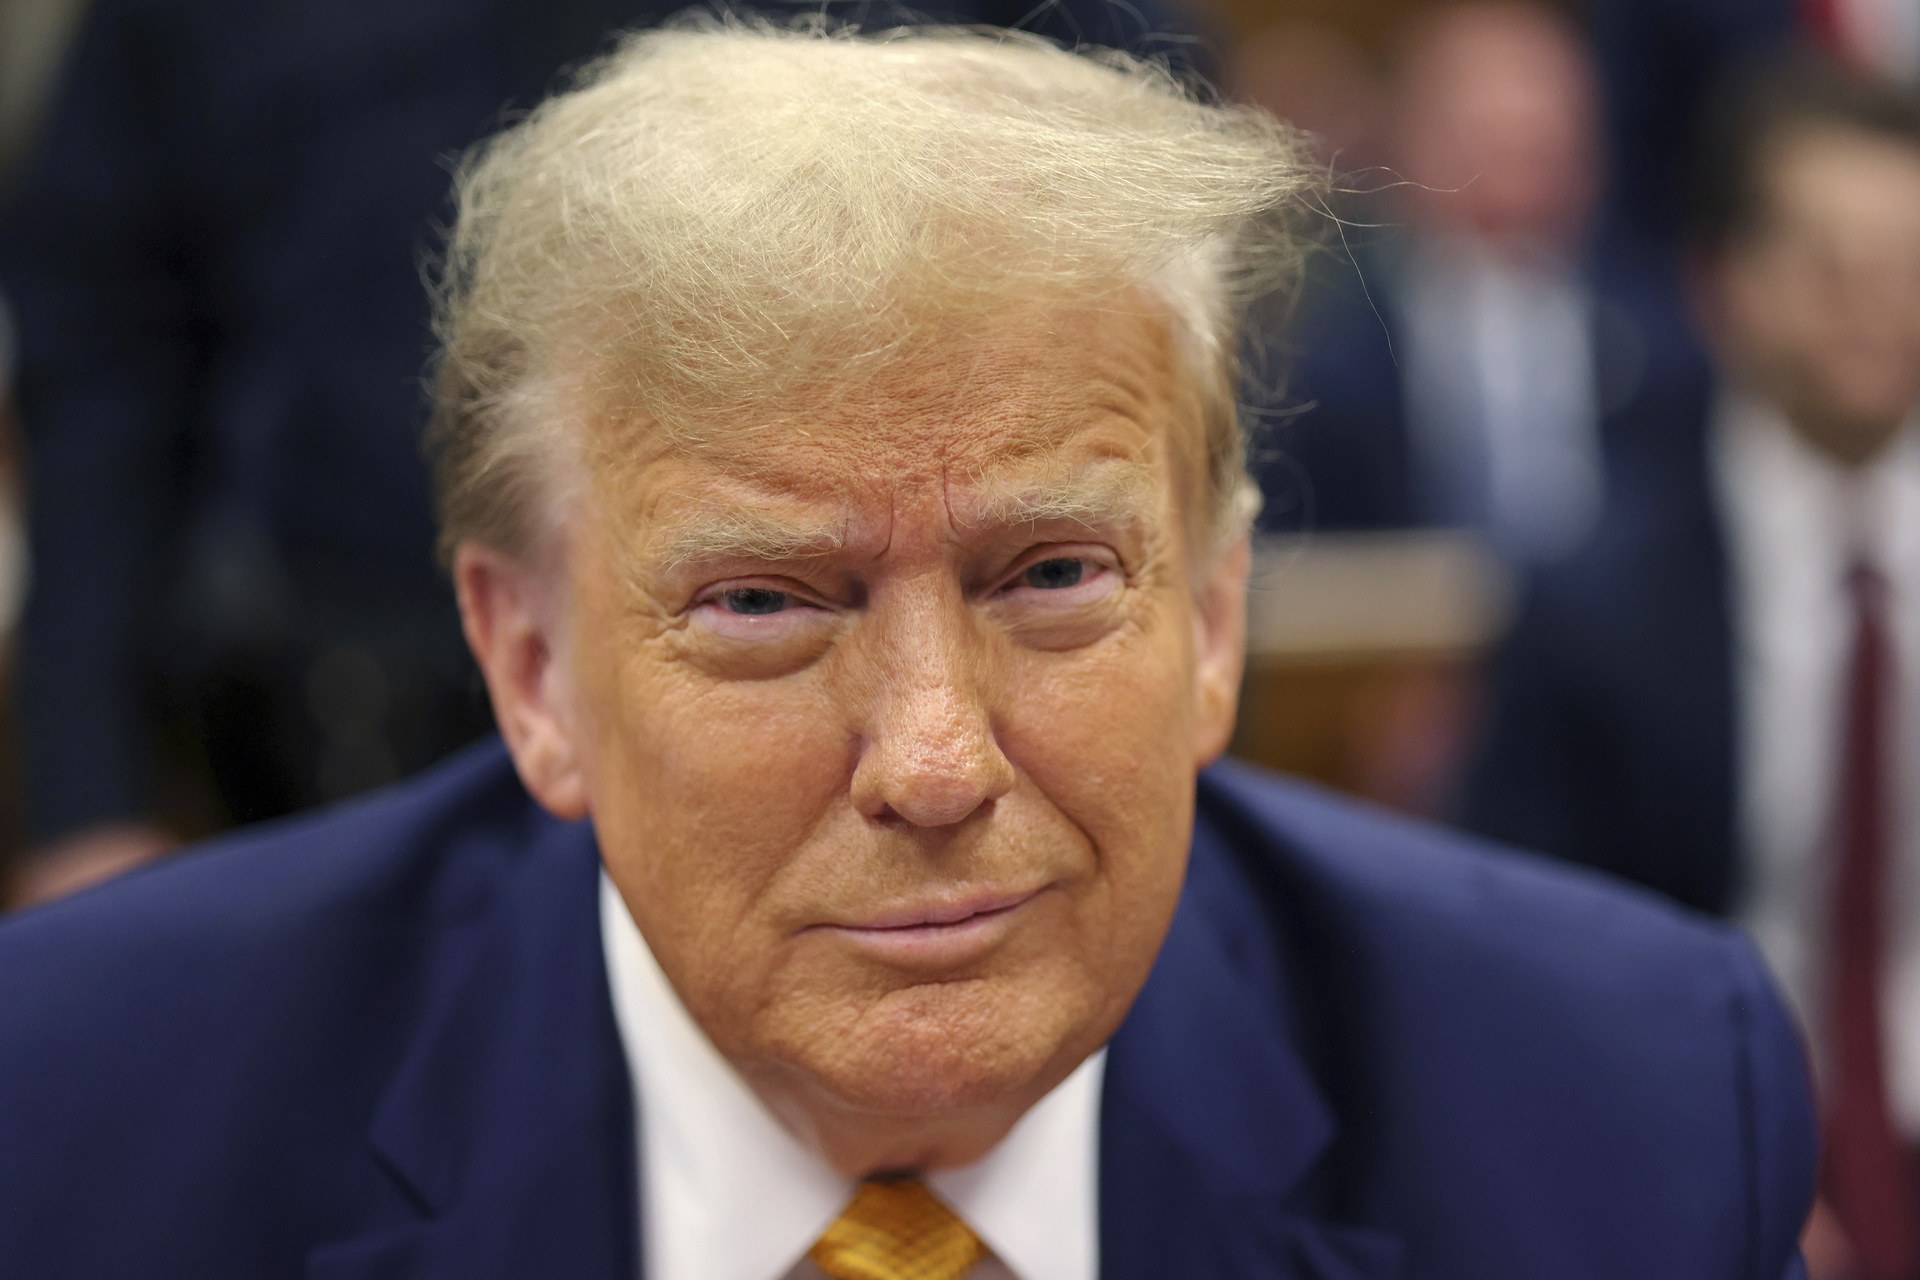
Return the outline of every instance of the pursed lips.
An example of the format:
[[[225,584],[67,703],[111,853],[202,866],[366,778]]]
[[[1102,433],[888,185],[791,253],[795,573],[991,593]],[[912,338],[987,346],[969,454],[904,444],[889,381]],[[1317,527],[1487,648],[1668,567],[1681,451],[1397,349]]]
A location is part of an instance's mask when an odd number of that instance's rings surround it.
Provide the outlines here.
[[[826,924],[814,927],[846,938],[861,949],[891,962],[920,966],[941,966],[963,963],[998,944],[1018,912],[1046,891],[1045,887],[1015,891],[988,891],[882,910],[852,922]]]
[[[1009,911],[1038,895],[1039,889],[1018,891],[979,893],[956,899],[883,911],[861,920],[835,926],[849,929],[890,931],[906,929],[941,927],[962,924],[976,917],[991,916]]]

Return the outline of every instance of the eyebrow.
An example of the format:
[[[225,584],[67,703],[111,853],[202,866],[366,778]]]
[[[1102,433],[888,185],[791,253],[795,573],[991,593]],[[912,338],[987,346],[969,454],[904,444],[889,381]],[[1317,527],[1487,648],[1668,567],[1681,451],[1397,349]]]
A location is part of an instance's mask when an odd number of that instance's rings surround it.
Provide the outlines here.
[[[839,523],[798,523],[745,508],[713,508],[689,519],[661,537],[654,549],[669,572],[694,561],[713,559],[743,559],[776,562],[823,557],[842,550],[846,544],[845,528]]]
[[[1153,486],[1147,472],[1131,460],[1109,459],[1060,478],[985,479],[965,502],[964,529],[1070,524],[1089,529],[1134,526],[1145,519],[1151,507]],[[845,520],[806,522],[761,512],[748,507],[708,506],[661,533],[650,549],[670,573],[697,561],[722,560],[792,561],[821,558],[843,551],[848,542]]]
[[[981,484],[976,495],[967,504],[967,527],[1072,524],[1091,529],[1138,524],[1150,513],[1154,486],[1146,470],[1135,462],[1111,458],[1063,476],[1014,480],[990,479]]]

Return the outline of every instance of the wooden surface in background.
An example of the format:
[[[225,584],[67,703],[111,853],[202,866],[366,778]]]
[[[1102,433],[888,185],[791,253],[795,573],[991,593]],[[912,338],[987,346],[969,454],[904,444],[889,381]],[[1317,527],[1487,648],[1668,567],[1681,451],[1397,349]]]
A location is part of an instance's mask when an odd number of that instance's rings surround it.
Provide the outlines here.
[[[1243,692],[1239,725],[1231,749],[1236,756],[1410,813],[1435,816],[1444,811],[1474,735],[1479,703],[1479,664],[1473,655],[1371,655],[1264,663],[1250,668]]]
[[[1438,814],[1448,799],[1477,728],[1481,664],[1507,623],[1510,587],[1499,564],[1473,543],[1445,533],[1312,538],[1267,544],[1258,551],[1249,602],[1249,657],[1233,754],[1412,813]]]

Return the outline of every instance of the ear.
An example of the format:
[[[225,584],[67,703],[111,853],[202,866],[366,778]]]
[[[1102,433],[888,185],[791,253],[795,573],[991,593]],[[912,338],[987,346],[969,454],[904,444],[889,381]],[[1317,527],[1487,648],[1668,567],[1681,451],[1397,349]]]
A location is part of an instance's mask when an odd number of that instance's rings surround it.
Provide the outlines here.
[[[1251,558],[1250,537],[1244,534],[1216,554],[1204,570],[1204,577],[1194,584],[1195,684],[1194,750],[1196,767],[1205,767],[1224,753],[1235,726],[1245,655],[1246,594]]]
[[[555,584],[556,576],[470,540],[459,545],[453,559],[453,577],[465,636],[487,683],[496,721],[524,785],[541,805],[562,819],[577,819],[586,815],[586,794],[579,753],[581,727],[574,713],[562,641],[565,621],[564,589]]]

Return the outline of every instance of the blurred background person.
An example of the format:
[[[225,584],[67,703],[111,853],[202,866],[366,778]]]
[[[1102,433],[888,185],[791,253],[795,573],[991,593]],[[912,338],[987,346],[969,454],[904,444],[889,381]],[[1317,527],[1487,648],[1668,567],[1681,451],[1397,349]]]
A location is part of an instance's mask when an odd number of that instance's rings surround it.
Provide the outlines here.
[[[1920,1277],[1920,799],[1920,498],[1920,107],[1913,95],[1821,63],[1768,64],[1743,78],[1709,128],[1697,162],[1691,249],[1698,308],[1717,374],[1682,465],[1615,514],[1586,553],[1540,572],[1494,672],[1487,740],[1468,791],[1466,817],[1480,830],[1610,870],[1749,927],[1800,1011],[1816,1052],[1828,1116],[1823,1225],[1808,1242],[1817,1274],[1887,1280]]]
[[[400,778],[483,731],[487,718],[434,556],[427,481],[417,444],[424,406],[418,381],[429,342],[417,278],[447,186],[446,159],[548,88],[553,69],[594,54],[608,32],[682,7],[636,0],[284,0],[97,0],[79,32],[0,236],[0,284],[16,304],[35,572],[21,639],[17,701],[29,850],[19,897],[46,897],[151,857],[179,837],[287,812]],[[1026,26],[1060,38],[1157,50],[1170,18],[1097,0],[1042,6],[962,0],[914,7],[931,18]],[[875,3],[841,15],[875,22],[894,11]]]
[[[1843,62],[1901,84],[1920,81],[1920,5],[1911,0],[1591,0],[1590,9],[1607,110],[1610,185],[1604,218],[1607,239],[1642,252],[1670,256],[1678,245],[1684,218],[1688,142],[1710,92],[1741,64],[1797,43],[1821,49]]]
[[[1677,252],[1685,218],[1685,176],[1694,129],[1714,87],[1742,62],[1776,52],[1796,40],[1826,40],[1831,27],[1819,10],[1826,0],[1593,0],[1589,7],[1609,141],[1601,236],[1609,244],[1653,258],[1677,275]]]
[[[1353,265],[1336,254],[1317,275],[1317,295],[1303,303],[1296,358],[1280,360],[1290,411],[1271,433],[1265,469],[1269,530],[1454,528],[1473,531],[1509,563],[1551,560],[1577,548],[1596,522],[1609,489],[1648,442],[1628,440],[1630,427],[1653,435],[1650,404],[1690,366],[1681,329],[1627,263],[1596,259],[1590,241],[1602,161],[1598,85],[1581,30],[1561,11],[1521,0],[1436,5],[1406,29],[1390,76],[1382,150],[1391,177],[1361,177],[1384,190],[1345,209],[1360,223],[1343,232]]]

